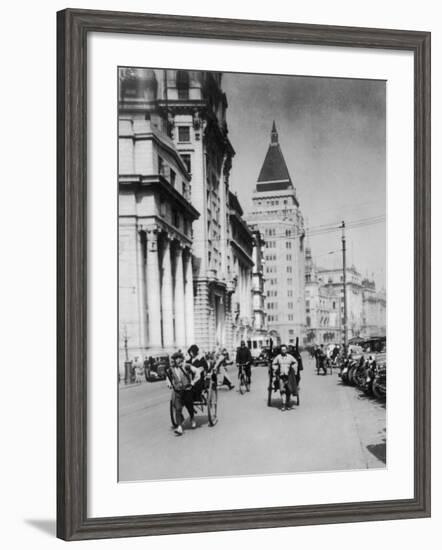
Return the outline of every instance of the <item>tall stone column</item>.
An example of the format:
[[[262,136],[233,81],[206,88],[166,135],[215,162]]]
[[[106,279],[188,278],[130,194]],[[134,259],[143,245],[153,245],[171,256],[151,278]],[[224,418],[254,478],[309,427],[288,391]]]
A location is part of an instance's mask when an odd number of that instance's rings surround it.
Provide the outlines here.
[[[179,244],[175,249],[175,286],[174,290],[175,304],[175,342],[177,347],[184,348],[186,344],[186,330],[184,286],[183,263],[182,247]]]
[[[161,267],[162,271],[161,292],[161,308],[162,316],[163,338],[163,346],[166,348],[171,348],[174,344],[173,309],[173,291],[172,280],[171,257],[170,242],[168,237],[166,236],[162,243],[162,262]]]
[[[186,330],[186,345],[189,346],[194,343],[194,305],[193,282],[192,257],[191,251],[188,248],[185,255],[185,308]]]
[[[144,349],[146,347],[147,333],[146,327],[147,323],[147,308],[146,299],[145,276],[145,240],[143,232],[136,231],[137,247],[137,287],[139,311],[139,319],[140,347]]]
[[[158,237],[156,228],[152,228],[147,231],[146,277],[147,281],[148,324],[148,339],[150,348],[161,348],[162,346],[160,317],[161,313],[160,292],[160,278],[158,252]]]

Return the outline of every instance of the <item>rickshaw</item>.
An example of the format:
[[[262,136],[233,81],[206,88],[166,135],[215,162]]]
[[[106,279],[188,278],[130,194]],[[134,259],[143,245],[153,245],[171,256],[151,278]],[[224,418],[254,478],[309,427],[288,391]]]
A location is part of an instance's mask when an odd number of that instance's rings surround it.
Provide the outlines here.
[[[269,377],[268,387],[267,406],[272,407],[272,393],[277,392],[278,394],[280,393],[279,384],[279,378],[272,368],[272,364],[269,365],[268,372],[268,379]],[[294,395],[292,393],[292,396],[295,400],[296,407],[300,405],[299,388],[298,380],[297,379],[296,387],[296,391]]]
[[[212,366],[209,370],[202,373],[203,379],[203,387],[201,393],[200,399],[193,402],[195,413],[197,410],[202,413],[207,409],[208,423],[210,427],[215,426],[218,421],[217,410],[218,389],[217,388],[217,375]],[[175,429],[178,426],[177,415],[175,404],[174,392],[176,391],[173,386],[173,382],[168,370],[166,372],[167,376],[172,386],[172,391],[170,401],[170,416],[172,425]]]

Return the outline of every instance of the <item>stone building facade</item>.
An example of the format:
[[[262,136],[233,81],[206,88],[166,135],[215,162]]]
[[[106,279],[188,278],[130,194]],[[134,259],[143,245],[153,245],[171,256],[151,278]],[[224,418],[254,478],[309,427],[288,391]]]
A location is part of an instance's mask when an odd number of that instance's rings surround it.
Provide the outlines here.
[[[334,290],[324,284],[323,276],[319,274],[313,261],[310,248],[306,246],[305,281],[306,332],[304,343],[310,345],[324,344],[330,342],[340,342],[341,338],[340,305],[340,298],[336,296]]]
[[[243,218],[243,210],[236,195],[229,191],[230,223],[230,237],[232,270],[233,280],[233,291],[231,299],[232,305],[232,312],[233,348],[239,347],[241,340],[250,342],[252,338],[254,325],[252,277],[254,264],[253,259],[254,238],[251,230]]]
[[[273,123],[269,147],[260,172],[252,199],[252,210],[247,220],[254,229],[259,229],[263,235],[266,245],[264,256],[265,265],[264,269],[266,300],[267,326],[275,343],[295,344],[297,336],[302,343],[305,333],[305,284],[304,223],[298,200],[280,145],[275,123]]]
[[[222,74],[214,72],[123,68],[119,72],[119,305],[120,363],[125,355],[126,341],[130,357],[182,349],[193,343],[197,343],[204,352],[222,346],[232,351],[237,343],[234,334],[238,322],[234,317],[233,302],[240,302],[239,321],[243,328],[253,326],[252,270],[254,236],[244,220],[241,206],[229,188],[229,176],[234,151],[229,141],[226,120],[227,99],[221,88]]]
[[[338,268],[333,269],[319,268],[315,265],[309,248],[306,248],[306,321],[307,329],[305,343],[309,345],[343,341],[344,302],[343,271]],[[349,266],[346,273],[347,317],[347,338],[365,338],[375,336],[384,336],[386,332],[386,301],[385,292],[377,292],[374,281],[363,278],[355,266]]]
[[[227,99],[221,88],[222,74],[211,72],[165,70],[164,75],[164,96],[160,103],[167,116],[169,133],[179,153],[187,166],[192,178],[192,204],[201,215],[193,224],[194,238],[193,244],[195,297],[195,342],[204,350],[212,350],[222,346],[232,350],[233,342],[232,315],[232,296],[234,289],[230,241],[231,237],[229,191],[229,176],[234,150],[229,140],[226,119]]]
[[[160,118],[155,105],[148,93],[154,77],[153,71],[139,70],[135,72],[122,69],[120,73],[119,121],[119,295],[120,365],[126,352],[144,357],[147,349],[152,353],[186,347],[194,340],[193,272],[192,263],[192,224],[200,215],[191,203],[190,175],[185,164],[165,130],[165,121]],[[122,349],[125,340],[128,350]]]

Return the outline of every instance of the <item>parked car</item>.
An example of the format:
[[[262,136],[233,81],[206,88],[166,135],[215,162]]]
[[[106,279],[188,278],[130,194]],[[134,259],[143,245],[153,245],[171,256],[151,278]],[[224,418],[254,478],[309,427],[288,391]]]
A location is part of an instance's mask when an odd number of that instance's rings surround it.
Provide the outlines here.
[[[168,354],[157,354],[159,355],[149,356],[144,362],[144,367],[146,380],[149,382],[166,379],[166,369],[170,366],[170,362]]]

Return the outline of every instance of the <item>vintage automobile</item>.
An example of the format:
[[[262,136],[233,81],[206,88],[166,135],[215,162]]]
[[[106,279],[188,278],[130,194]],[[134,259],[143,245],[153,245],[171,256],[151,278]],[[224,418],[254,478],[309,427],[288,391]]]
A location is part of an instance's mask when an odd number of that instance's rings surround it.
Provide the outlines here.
[[[144,360],[144,368],[146,381],[151,382],[162,380],[166,380],[166,370],[170,365],[169,356],[166,354],[157,354],[159,355],[150,356]]]

